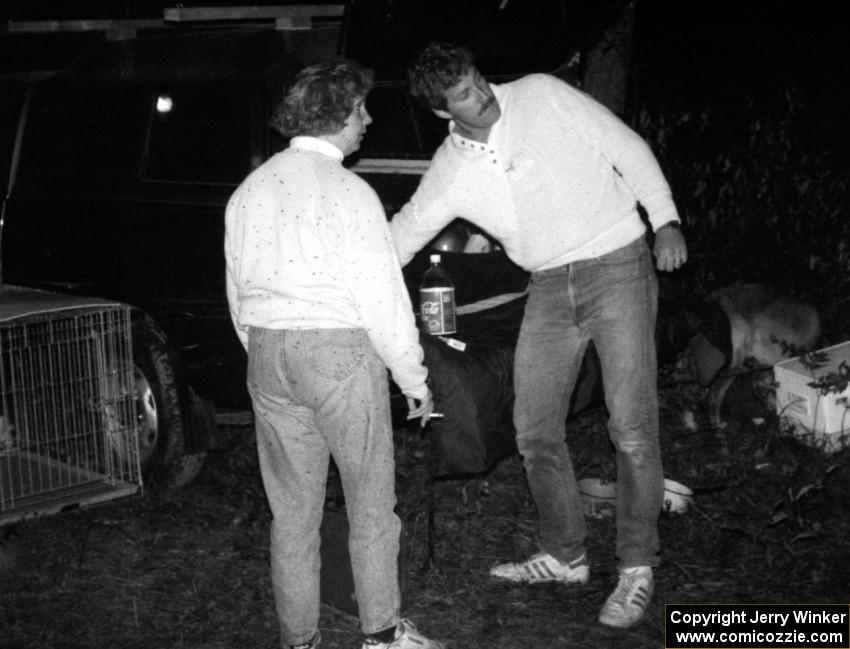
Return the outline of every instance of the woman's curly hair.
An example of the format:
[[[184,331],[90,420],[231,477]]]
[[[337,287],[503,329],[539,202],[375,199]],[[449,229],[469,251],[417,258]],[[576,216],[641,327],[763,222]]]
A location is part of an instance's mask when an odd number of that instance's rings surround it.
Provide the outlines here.
[[[363,100],[374,85],[374,72],[351,59],[335,59],[308,66],[299,72],[275,111],[271,121],[272,126],[288,137],[299,135],[319,136],[333,134],[343,129],[348,118],[358,101]]]
[[[409,90],[411,95],[427,108],[446,110],[445,92],[456,84],[470,68],[474,66],[473,52],[465,47],[443,42],[431,42],[422,49],[408,67]]]

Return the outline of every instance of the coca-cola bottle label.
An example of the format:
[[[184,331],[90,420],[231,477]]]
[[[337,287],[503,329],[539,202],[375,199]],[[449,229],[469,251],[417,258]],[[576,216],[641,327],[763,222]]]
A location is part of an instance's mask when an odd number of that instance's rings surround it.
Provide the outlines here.
[[[420,318],[424,331],[433,335],[442,335],[456,332],[454,288],[448,287],[437,287],[433,288],[420,288]]]

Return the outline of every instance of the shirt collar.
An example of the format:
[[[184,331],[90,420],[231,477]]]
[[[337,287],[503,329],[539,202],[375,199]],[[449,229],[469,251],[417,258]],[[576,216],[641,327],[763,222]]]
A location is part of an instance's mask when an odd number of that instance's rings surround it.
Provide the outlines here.
[[[484,153],[488,148],[488,143],[484,143],[478,141],[467,137],[457,132],[455,128],[455,124],[454,120],[450,120],[449,125],[449,135],[454,145],[458,148],[464,151],[474,153]],[[490,138],[488,136],[488,142]]]
[[[323,139],[311,136],[294,136],[290,142],[290,147],[296,149],[316,152],[340,161],[344,159],[344,154],[338,147]]]

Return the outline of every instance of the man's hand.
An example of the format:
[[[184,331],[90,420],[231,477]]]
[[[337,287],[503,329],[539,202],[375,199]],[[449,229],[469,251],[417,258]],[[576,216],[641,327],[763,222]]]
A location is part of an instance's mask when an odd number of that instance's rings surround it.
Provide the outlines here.
[[[667,225],[660,228],[656,231],[653,251],[656,258],[657,269],[663,271],[672,271],[677,269],[683,264],[687,262],[688,255],[686,242],[682,233],[679,228]]]
[[[406,397],[409,411],[407,418],[408,420],[417,418],[421,418],[420,426],[424,428],[428,422],[434,409],[433,395],[429,389],[425,398],[419,401],[417,406],[416,400],[410,397]]]

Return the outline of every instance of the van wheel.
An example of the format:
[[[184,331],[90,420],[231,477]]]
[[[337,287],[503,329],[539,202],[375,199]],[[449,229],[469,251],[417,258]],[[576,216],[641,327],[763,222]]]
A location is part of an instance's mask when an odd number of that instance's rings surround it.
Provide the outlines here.
[[[184,486],[197,477],[205,461],[206,452],[188,454],[185,450],[186,442],[179,389],[164,337],[157,329],[147,322],[140,322],[134,328],[133,336],[134,386],[140,427],[139,438],[140,464],[145,483],[163,487]],[[189,401],[197,402],[192,392]]]

